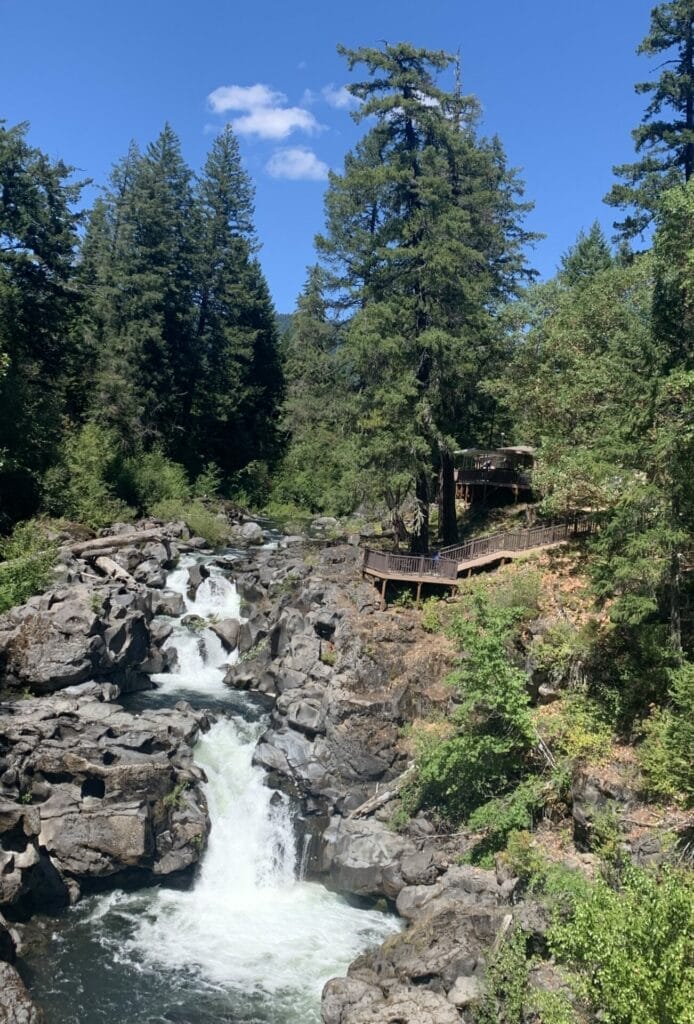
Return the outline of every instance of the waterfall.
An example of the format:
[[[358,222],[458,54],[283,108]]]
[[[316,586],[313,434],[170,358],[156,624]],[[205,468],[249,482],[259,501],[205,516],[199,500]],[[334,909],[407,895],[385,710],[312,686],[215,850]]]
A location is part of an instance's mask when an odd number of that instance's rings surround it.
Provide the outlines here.
[[[303,880],[310,845],[305,840],[298,864],[290,800],[264,785],[264,771],[251,763],[255,743],[267,722],[250,721],[239,714],[218,721],[198,742],[195,758],[207,772],[206,792],[211,820],[210,838],[192,889],[160,888],[90,897],[70,910],[54,930],[50,953],[30,958],[34,992],[52,1024],[105,1024],[124,1016],[134,1024],[217,1024],[221,1021],[257,1024],[318,1024],[321,989],[328,978],[341,974],[362,950],[381,941],[400,927],[395,918],[375,910],[359,908],[320,885]],[[222,682],[230,658],[211,629],[194,630],[178,622],[169,641],[179,651],[176,672],[155,676],[158,692],[175,700],[195,694],[219,708],[224,694],[232,711],[234,695],[248,702],[248,695],[235,695]],[[168,586],[184,595],[187,612],[206,618],[239,617],[239,601],[235,587],[213,567],[192,601],[185,593],[189,561],[169,576]]]

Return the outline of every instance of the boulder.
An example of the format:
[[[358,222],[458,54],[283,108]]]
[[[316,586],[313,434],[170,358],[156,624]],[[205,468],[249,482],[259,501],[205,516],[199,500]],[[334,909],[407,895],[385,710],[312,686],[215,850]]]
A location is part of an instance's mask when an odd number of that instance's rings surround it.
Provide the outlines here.
[[[203,563],[197,564],[197,563],[188,569],[188,580],[186,589],[187,595],[190,600],[194,600],[198,590],[203,581],[210,576],[210,571]]]
[[[333,817],[322,838],[323,844],[320,862],[320,870],[328,885],[338,891],[366,897],[395,899],[405,884],[402,874],[401,862],[403,857],[415,855],[416,849],[411,841],[393,832],[380,822],[372,820],[352,820]]]
[[[36,693],[48,693],[92,679],[113,676],[131,688],[142,688],[150,685],[138,670],[149,650],[149,620],[151,616],[145,596],[123,591],[119,585],[103,587],[97,592],[81,583],[62,590],[49,592],[11,611],[0,620],[0,669],[10,687],[29,689]]]
[[[247,544],[254,545],[258,545],[264,543],[264,532],[261,526],[257,522],[250,521],[245,523],[238,529],[237,534],[240,539]]]
[[[210,628],[219,638],[227,651],[233,652],[238,645],[239,633],[241,625],[237,619],[225,619],[218,622],[214,622],[210,624]]]
[[[119,694],[117,688],[91,683],[48,697],[3,705],[0,715],[0,744],[5,768],[0,781],[0,906],[13,907],[13,917],[68,904],[86,886],[122,883],[128,876],[141,881],[186,870],[197,863],[210,826],[202,786],[205,776],[193,759],[192,746],[200,730],[209,727],[209,717],[182,702],[173,709],[159,709],[132,715],[111,701]]]
[[[164,590],[159,592],[152,592],[150,596],[150,603],[151,611],[154,616],[162,616],[177,617],[183,614],[185,610],[185,604],[183,596],[179,593],[171,591]]]
[[[45,1019],[43,1013],[32,1001],[20,976],[15,968],[8,963],[0,963],[0,1020],[5,1024],[45,1024]]]

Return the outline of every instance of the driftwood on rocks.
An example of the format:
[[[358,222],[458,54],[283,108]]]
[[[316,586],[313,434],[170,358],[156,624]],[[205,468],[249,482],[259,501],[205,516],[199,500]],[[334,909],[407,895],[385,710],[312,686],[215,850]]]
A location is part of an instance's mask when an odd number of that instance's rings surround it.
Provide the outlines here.
[[[162,541],[169,537],[161,527],[132,531],[131,532],[97,538],[71,545],[70,550],[74,556],[86,558],[109,549],[114,549],[145,541],[157,540]]]
[[[130,585],[137,585],[134,577],[125,569],[110,558],[103,555],[96,557],[94,565],[105,575],[118,581]]]
[[[377,793],[352,811],[346,817],[349,819],[364,817],[372,813],[380,807],[387,803],[396,796],[407,782],[413,777],[416,765],[412,764],[387,788]]]

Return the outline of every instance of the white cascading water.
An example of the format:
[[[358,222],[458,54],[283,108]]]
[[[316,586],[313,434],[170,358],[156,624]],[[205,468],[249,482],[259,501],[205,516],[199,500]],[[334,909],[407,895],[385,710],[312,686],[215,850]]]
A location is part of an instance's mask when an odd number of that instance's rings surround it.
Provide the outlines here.
[[[157,889],[145,894],[116,893],[101,899],[91,915],[92,926],[103,933],[102,943],[110,947],[114,960],[135,971],[196,978],[200,987],[242,996],[265,1008],[255,1020],[306,1023],[319,1020],[319,996],[326,979],[344,973],[350,961],[365,948],[381,941],[399,927],[395,918],[377,911],[356,908],[318,884],[303,881],[297,855],[288,800],[264,786],[264,771],[252,765],[253,748],[264,725],[236,718],[218,721],[199,741],[195,756],[208,775],[206,790],[211,821],[209,844],[197,880],[191,890]],[[176,672],[155,677],[157,684],[172,694],[204,693],[216,698],[228,690],[222,681],[228,657],[210,629],[197,631],[178,624],[170,641],[179,651]],[[201,585],[193,602],[185,596],[187,564],[170,576],[168,586],[184,594],[187,612],[206,618],[239,617],[239,600],[234,586],[216,572]],[[108,919],[113,916],[130,925],[115,938]]]

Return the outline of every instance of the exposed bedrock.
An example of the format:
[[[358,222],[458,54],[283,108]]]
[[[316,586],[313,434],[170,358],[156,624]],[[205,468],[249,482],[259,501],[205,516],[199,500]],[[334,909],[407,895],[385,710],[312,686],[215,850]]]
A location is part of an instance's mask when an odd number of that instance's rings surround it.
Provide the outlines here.
[[[59,582],[42,594],[0,616],[0,689],[48,693],[92,679],[115,680],[124,692],[151,686],[147,673],[166,670],[166,655],[161,652],[162,636],[152,632],[152,618],[157,615],[178,615],[184,610],[181,595],[163,591],[167,569],[173,565],[182,542],[168,535],[184,527],[170,523],[156,540],[151,539],[151,530],[143,531],[143,540],[118,547],[119,534],[110,537],[115,547],[104,547],[110,538],[97,538],[90,543],[98,547],[76,556],[68,546],[60,550],[62,561],[56,570]]]
[[[193,760],[192,747],[200,731],[209,728],[210,718],[182,702],[174,709],[130,714],[114,702],[119,690],[112,684],[87,683],[47,697],[6,702],[0,706],[0,911],[18,920],[34,911],[55,908],[79,898],[80,890],[113,885],[127,880],[144,882],[188,869],[198,861],[210,827],[201,784],[206,776]]]

